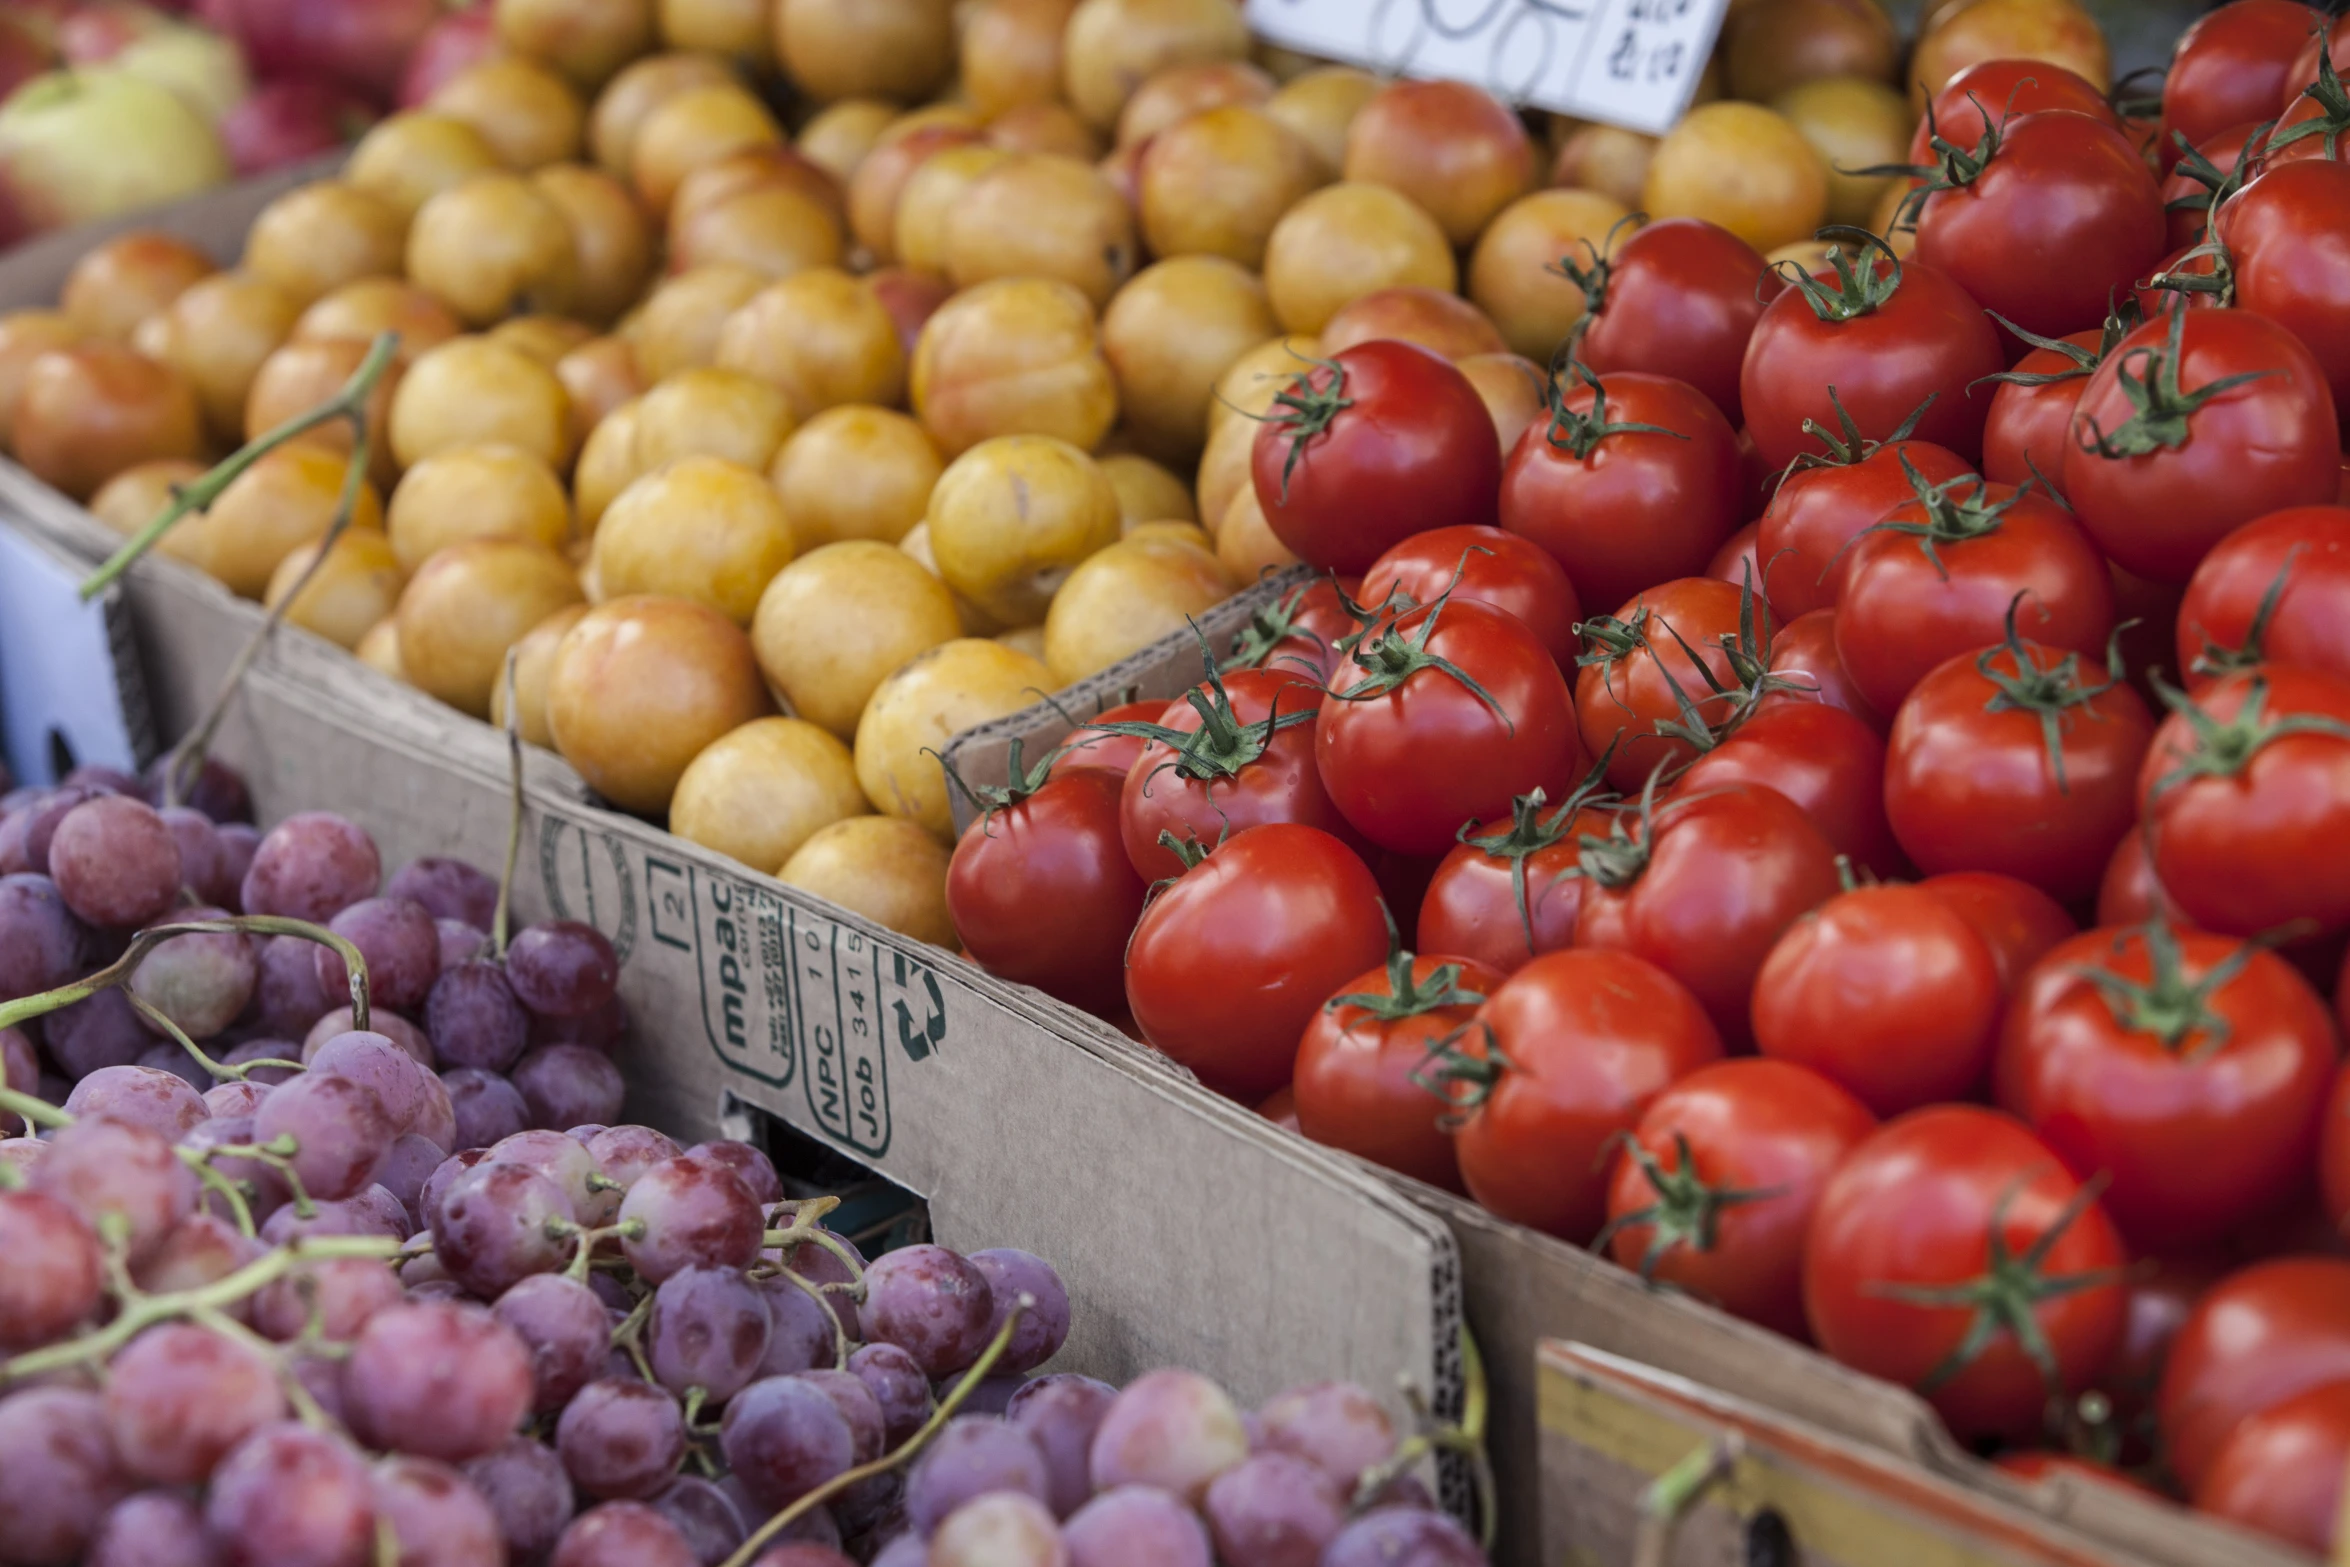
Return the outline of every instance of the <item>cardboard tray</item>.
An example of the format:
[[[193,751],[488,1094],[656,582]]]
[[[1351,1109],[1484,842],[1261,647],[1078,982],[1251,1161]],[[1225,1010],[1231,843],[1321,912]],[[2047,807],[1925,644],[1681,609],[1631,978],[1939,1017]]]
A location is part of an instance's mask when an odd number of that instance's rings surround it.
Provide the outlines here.
[[[2027,1487],[1962,1450],[1922,1398],[1908,1390],[1855,1372],[1802,1345],[1674,1293],[1648,1289],[1634,1275],[1571,1245],[1497,1218],[1471,1202],[1380,1170],[1391,1186],[1446,1223],[1461,1254],[1468,1320],[1492,1376],[1493,1455],[1502,1492],[1508,1560],[1515,1564],[1629,1560],[1618,1555],[1561,1553],[1560,1540],[1578,1541],[1590,1497],[1558,1490],[1536,1458],[1546,1395],[1537,1385],[1537,1347],[1546,1339],[1574,1340],[1799,1419],[1838,1439],[1883,1455],[1904,1475],[1995,1499],[2029,1519],[2061,1524],[2143,1561],[2185,1567],[2228,1561],[2270,1567],[2298,1560],[2184,1509],[2113,1487],[2058,1482]],[[961,734],[947,748],[948,761],[974,785],[1004,783],[1011,744],[1017,738],[1030,764],[1083,718],[1137,695],[1176,697],[1202,678],[1198,643],[1186,636],[1171,638],[1039,705]],[[1202,618],[1202,628],[1222,654],[1256,605],[1308,576],[1295,567]],[[1535,1555],[1536,1540],[1549,1540],[1548,1554]]]

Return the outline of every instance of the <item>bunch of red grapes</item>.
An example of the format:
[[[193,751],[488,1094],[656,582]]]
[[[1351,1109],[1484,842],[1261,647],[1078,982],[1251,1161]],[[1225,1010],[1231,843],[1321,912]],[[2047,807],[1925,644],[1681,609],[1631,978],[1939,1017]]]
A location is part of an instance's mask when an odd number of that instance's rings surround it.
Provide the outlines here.
[[[740,1141],[691,1147],[619,1118],[625,1085],[607,1053],[626,1027],[613,948],[592,928],[560,920],[524,928],[498,951],[496,881],[455,860],[419,860],[384,881],[375,843],[344,817],[305,812],[257,833],[241,779],[209,763],[185,805],[155,806],[141,780],[95,770],[0,798],[0,1005],[110,975],[103,988],[0,1034],[0,1560],[7,1567],[720,1567],[1212,1567],[1471,1567],[1484,1553],[1432,1503],[1387,1412],[1351,1384],[1304,1385],[1246,1413],[1206,1377],[1159,1370],[1120,1390],[1081,1375],[1040,1374],[1067,1337],[1070,1301],[1052,1267],[1025,1251],[906,1246],[870,1261],[823,1224],[831,1199],[791,1200],[767,1155]],[[322,925],[364,958],[365,1030],[342,950],[306,934],[239,927],[236,915]],[[206,929],[133,940],[166,923]]]

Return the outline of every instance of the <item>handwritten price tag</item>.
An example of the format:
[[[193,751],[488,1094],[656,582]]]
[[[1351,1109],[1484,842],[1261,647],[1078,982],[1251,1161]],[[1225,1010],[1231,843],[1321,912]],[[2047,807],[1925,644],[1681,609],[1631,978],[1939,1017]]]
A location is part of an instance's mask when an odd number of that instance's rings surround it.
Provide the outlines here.
[[[1504,100],[1661,135],[1684,113],[1725,14],[1729,0],[1248,0],[1249,21],[1261,36],[1292,48],[1357,64],[1384,74],[1474,81]]]

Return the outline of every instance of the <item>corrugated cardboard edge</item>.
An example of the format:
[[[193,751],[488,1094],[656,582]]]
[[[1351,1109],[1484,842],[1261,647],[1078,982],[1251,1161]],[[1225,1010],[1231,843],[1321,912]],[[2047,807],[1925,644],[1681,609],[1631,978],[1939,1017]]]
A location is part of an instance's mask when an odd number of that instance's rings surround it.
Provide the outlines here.
[[[1679,1295],[1645,1289],[1634,1276],[1573,1246],[1498,1219],[1472,1203],[1367,1165],[1362,1166],[1443,1220],[1454,1235],[1463,1267],[1468,1321],[1484,1352],[1492,1385],[1492,1451],[1503,1494],[1509,1562],[1534,1567],[1544,1499],[1536,1461],[1535,1352],[1542,1339],[1571,1339],[1659,1367],[1798,1417],[1846,1440],[1867,1444],[1964,1485],[1991,1488],[2044,1517],[2061,1520],[2154,1562],[2195,1567],[2211,1562],[2211,1538],[2191,1514],[2112,1487],[2025,1488],[1960,1449],[1923,1399],[1906,1389],[1855,1372],[1808,1348]],[[1197,643],[1187,636],[1169,638],[1043,703],[973,730],[950,745],[948,756],[973,785],[1004,783],[1011,742],[1017,737],[1031,761],[1069,732],[1073,721],[1139,694],[1174,698],[1201,678]],[[1259,586],[1200,622],[1218,651],[1224,650],[1255,608],[1311,576],[1301,568]]]

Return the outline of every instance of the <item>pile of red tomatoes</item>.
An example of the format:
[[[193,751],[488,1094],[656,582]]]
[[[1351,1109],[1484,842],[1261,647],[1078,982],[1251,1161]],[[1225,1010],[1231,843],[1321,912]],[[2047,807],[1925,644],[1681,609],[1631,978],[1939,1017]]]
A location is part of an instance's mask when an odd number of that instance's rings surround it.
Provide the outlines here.
[[[1926,1394],[1961,1438],[2152,1488],[2314,1549],[2330,1547],[2350,1448],[2350,1077],[2339,1066],[2350,1015],[2350,539],[2340,418],[2350,407],[2349,30],[2285,0],[2237,0],[2182,40],[2160,124],[2129,122],[2061,66],[1997,60],[1963,74],[1935,100],[1897,235],[1830,230],[1828,263],[1807,274],[1700,220],[1656,222],[1571,265],[1592,309],[1553,371],[1549,409],[1503,458],[1470,382],[1431,352],[1375,340],[1304,367],[1257,430],[1252,482],[1272,531],[1324,577],[1273,605],[1181,701],[1112,710],[995,791],[954,854],[949,901],[972,959],[1125,1025],[1213,1086],[1330,1143],[1575,1243]]]

